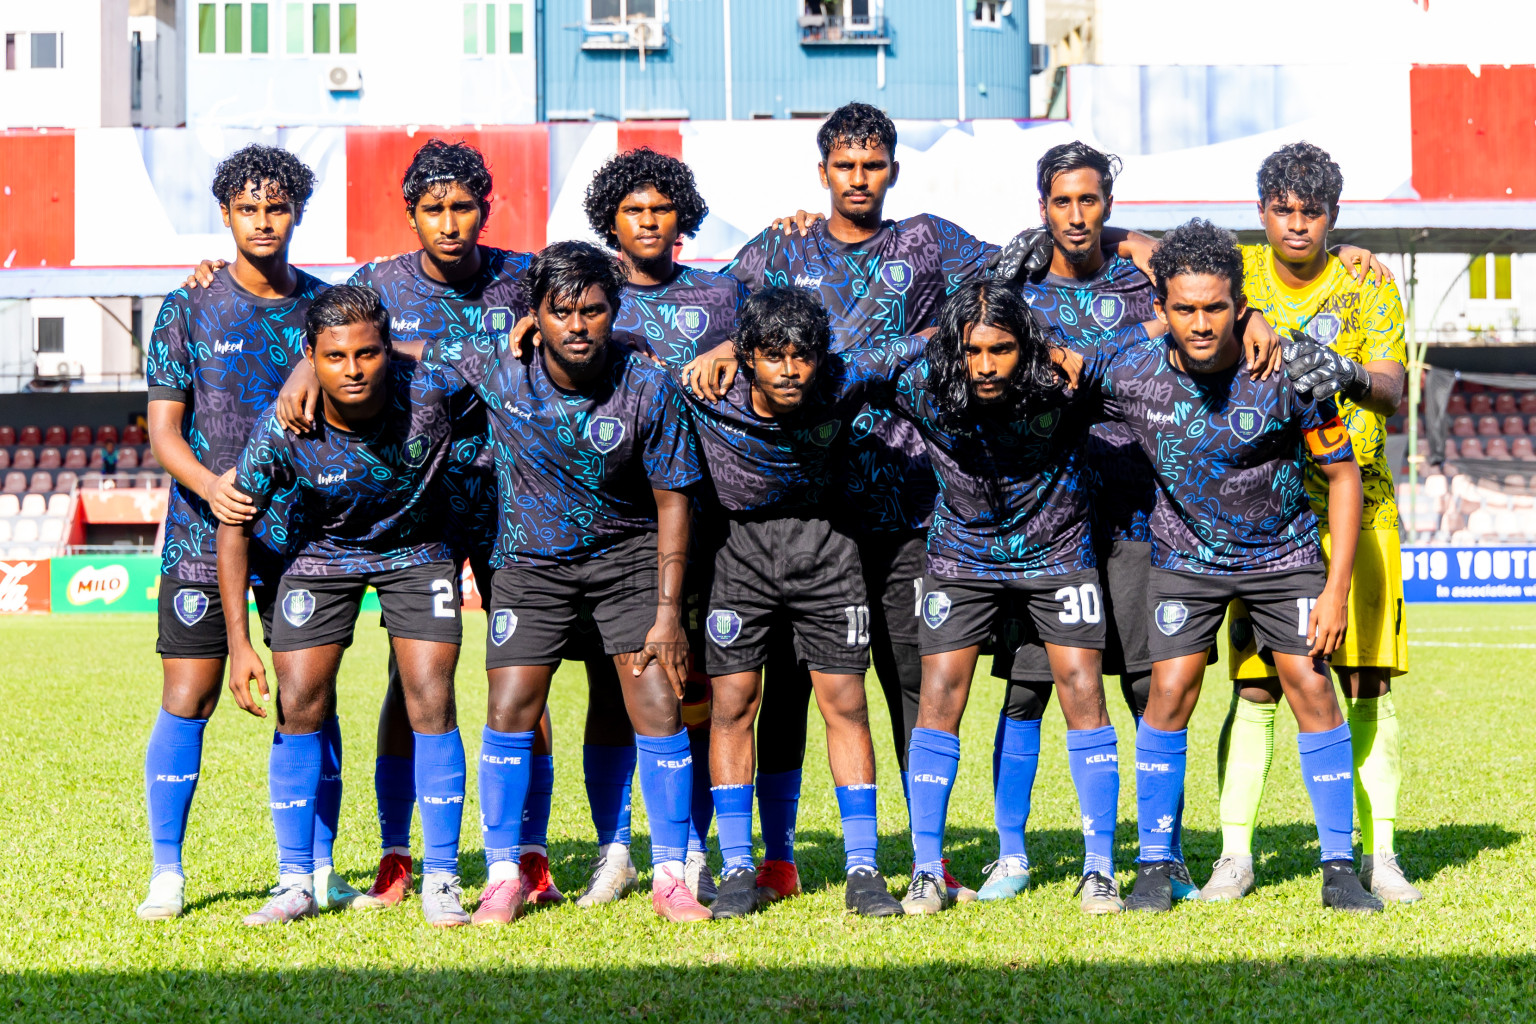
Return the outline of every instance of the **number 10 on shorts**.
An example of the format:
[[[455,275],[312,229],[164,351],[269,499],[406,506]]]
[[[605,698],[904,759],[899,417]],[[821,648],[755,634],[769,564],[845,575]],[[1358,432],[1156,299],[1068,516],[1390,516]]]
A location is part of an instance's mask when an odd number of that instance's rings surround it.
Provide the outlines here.
[[[867,604],[857,606],[845,606],[845,616],[847,620],[847,646],[862,646],[870,644],[869,627],[869,610]]]
[[[1069,625],[1081,623],[1096,624],[1102,619],[1102,605],[1099,593],[1095,584],[1088,583],[1080,586],[1066,586],[1057,590],[1054,595],[1055,600],[1062,602],[1064,608],[1058,615],[1060,622]]]

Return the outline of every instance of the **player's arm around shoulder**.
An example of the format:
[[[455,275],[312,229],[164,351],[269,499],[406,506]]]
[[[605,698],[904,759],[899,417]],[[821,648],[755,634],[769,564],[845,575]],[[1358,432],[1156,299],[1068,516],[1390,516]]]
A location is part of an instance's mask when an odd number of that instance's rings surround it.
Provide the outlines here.
[[[1303,419],[1303,435],[1308,453],[1324,477],[1328,487],[1327,514],[1331,545],[1327,582],[1312,612],[1308,633],[1313,645],[1310,653],[1316,657],[1328,656],[1342,644],[1348,621],[1348,598],[1362,516],[1363,486],[1347,428],[1343,424],[1332,401],[1326,400],[1316,404],[1310,403]]]

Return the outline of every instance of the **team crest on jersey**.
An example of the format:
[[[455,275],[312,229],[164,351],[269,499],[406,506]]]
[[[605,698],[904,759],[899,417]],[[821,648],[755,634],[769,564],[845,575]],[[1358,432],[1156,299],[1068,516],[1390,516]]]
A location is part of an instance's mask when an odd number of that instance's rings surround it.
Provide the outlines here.
[[[1118,325],[1125,312],[1125,302],[1121,295],[1114,294],[1094,295],[1090,308],[1092,317],[1102,328],[1109,329]]]
[[[519,620],[511,609],[498,609],[492,615],[490,627],[490,639],[495,646],[502,646],[514,633]]]
[[[178,620],[187,627],[193,626],[205,616],[210,603],[206,594],[196,589],[182,589],[177,591],[173,599],[173,609]]]
[[[414,468],[421,466],[425,460],[430,450],[430,444],[425,435],[420,435],[407,440],[403,448],[405,463]]]
[[[1324,312],[1317,315],[1307,324],[1306,333],[1321,345],[1328,346],[1332,345],[1339,335],[1341,330],[1341,324],[1338,318],[1333,314]]]
[[[709,316],[706,310],[698,306],[683,306],[678,309],[675,316],[675,326],[680,333],[690,341],[696,342],[708,331],[709,321]]]
[[[588,437],[594,447],[604,454],[611,452],[620,444],[624,435],[624,424],[614,417],[595,417],[589,422]]]
[[[944,591],[932,591],[924,594],[922,609],[924,622],[932,629],[937,629],[946,621],[952,606],[952,601]]]
[[[1030,431],[1040,437],[1050,437],[1060,422],[1061,415],[1059,410],[1051,410],[1033,418],[1030,422]]]
[[[1261,432],[1263,424],[1263,419],[1259,411],[1252,407],[1234,407],[1228,415],[1229,426],[1235,436],[1243,442],[1252,442]]]
[[[887,287],[899,294],[904,294],[909,288],[913,278],[913,273],[910,264],[903,260],[896,260],[882,264],[880,272],[880,277]]]
[[[740,616],[734,610],[726,609],[710,610],[707,617],[706,630],[711,640],[719,647],[727,647],[739,637],[742,626]]]
[[[1164,601],[1159,603],[1155,611],[1155,621],[1158,628],[1165,636],[1171,636],[1178,632],[1186,623],[1188,619],[1188,610],[1184,603],[1177,601]]]
[[[483,319],[483,329],[489,333],[503,335],[509,332],[513,325],[512,313],[509,307],[500,306],[488,308],[485,312]]]
[[[309,590],[297,589],[288,591],[283,600],[282,609],[284,617],[289,624],[295,627],[301,627],[309,621],[316,608],[315,598]]]
[[[820,447],[827,447],[835,438],[840,430],[841,420],[830,420],[819,425],[810,431],[811,440]]]

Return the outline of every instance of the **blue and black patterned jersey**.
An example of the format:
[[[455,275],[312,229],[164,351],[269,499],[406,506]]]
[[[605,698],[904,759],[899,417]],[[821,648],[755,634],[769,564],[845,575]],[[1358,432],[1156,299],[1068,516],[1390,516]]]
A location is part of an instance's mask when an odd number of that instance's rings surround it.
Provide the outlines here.
[[[975,238],[951,222],[926,214],[886,223],[869,240],[852,244],[839,242],[826,232],[825,222],[818,222],[805,236],[768,229],[746,244],[725,270],[755,290],[767,286],[798,286],[817,291],[829,313],[835,351],[900,338],[932,326],[946,297],[966,281],[981,276],[996,247]],[[923,445],[913,425],[886,409],[864,409],[848,427],[853,465],[847,484],[852,506],[865,530],[898,532],[923,528],[933,508],[935,485]]]
[[[1304,461],[1309,457],[1323,465],[1354,459],[1353,450],[1332,400],[1316,403],[1299,397],[1283,373],[1261,382],[1250,375],[1245,359],[1222,373],[1191,375],[1173,367],[1171,339],[1113,339],[1089,360],[1084,386],[1101,389],[1106,413],[1127,424],[1152,464],[1159,490],[1150,522],[1153,564],[1166,569],[1195,573],[1271,572],[1298,568],[1321,561],[1318,527],[1304,488]]]
[[[236,283],[229,268],[223,268],[207,288],[180,288],[165,298],[145,356],[149,401],[170,400],[186,404],[181,433],[201,464],[218,476],[232,469],[261,413],[274,401],[304,349],[304,320],[309,304],[327,287],[323,282],[298,270],[296,291],[286,298],[268,299],[255,296]],[[219,523],[204,500],[178,482],[171,489],[166,516],[161,572],[183,582],[211,584],[217,583],[216,533]],[[273,583],[282,563],[282,517],[268,514],[259,522],[251,551],[252,578],[257,582]]]
[[[640,340],[624,334],[612,337],[603,374],[583,391],[563,391],[549,378],[541,351],[522,361],[511,355],[506,335],[481,334],[435,341],[427,350],[428,357],[452,367],[476,392],[488,410],[500,498],[500,517],[492,565],[499,568],[514,564],[565,564],[595,556],[631,536],[656,532],[657,520],[653,489],[686,490],[701,481],[700,458],[686,403],[663,369],[642,353]]]
[[[533,255],[480,245],[481,269],[471,280],[449,284],[431,279],[422,269],[422,250],[367,264],[358,270],[347,283],[374,288],[390,313],[392,338],[404,342],[425,342],[488,331],[507,332],[527,311],[520,286]],[[455,403],[450,460],[439,480],[448,541],[458,556],[488,560],[493,547],[499,506],[485,409],[471,391],[465,390]]]
[[[901,338],[832,355],[819,369],[810,392],[802,399],[802,406],[786,418],[764,419],[753,410],[748,375],[739,372],[725,396],[713,403],[700,400],[685,388],[678,387],[693,406],[694,420],[715,498],[728,512],[788,515],[807,512],[821,518],[848,519],[857,513],[845,510],[839,515],[830,511],[839,501],[849,464],[850,427],[870,400],[889,402],[889,392],[899,374],[922,351],[922,338]]]
[[[1068,347],[1100,346],[1122,329],[1154,319],[1152,284],[1131,260],[1112,255],[1091,279],[1081,280],[1049,274],[1040,282],[1025,282],[1019,289],[1037,319]],[[1092,507],[1095,528],[1101,540],[1151,541],[1149,522],[1156,490],[1151,467],[1134,435],[1121,423],[1110,421],[1093,424],[1082,460],[1084,476],[1093,495]]]
[[[958,425],[945,423],[928,386],[930,364],[923,358],[901,376],[895,394],[895,407],[921,430],[937,480],[938,497],[927,541],[928,572],[937,577],[968,579],[1011,579],[1068,573],[1096,566],[1089,519],[1090,496],[1079,463],[1096,405],[1082,391],[1022,416],[977,412]]]
[[[337,428],[318,415],[315,429],[301,436],[284,429],[271,409],[259,421],[237,464],[236,484],[262,507],[276,494],[297,487],[291,505],[288,574],[303,576],[366,574],[452,559],[443,531],[443,509],[433,492],[449,456],[453,400],[465,386],[460,378],[445,367],[401,359],[389,362],[389,401],[376,424],[357,432]]]
[[[698,355],[729,339],[736,328],[738,309],[748,290],[735,277],[678,264],[671,279],[663,284],[651,286],[629,284],[624,291],[619,311],[614,323],[615,329],[643,338],[655,356],[672,368],[681,367]]]

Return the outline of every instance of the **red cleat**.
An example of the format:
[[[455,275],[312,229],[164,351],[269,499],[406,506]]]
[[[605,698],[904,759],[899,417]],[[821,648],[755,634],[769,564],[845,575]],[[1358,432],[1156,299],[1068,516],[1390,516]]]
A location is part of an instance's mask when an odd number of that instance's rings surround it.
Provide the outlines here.
[[[550,872],[547,855],[532,852],[521,855],[520,866],[524,901],[531,905],[550,905],[562,903],[565,898],[556,885]]]
[[[757,874],[758,897],[760,905],[778,901],[801,893],[797,867],[793,861],[773,860],[765,860],[759,868]]]
[[[381,859],[375,881],[366,894],[357,897],[351,904],[352,909],[380,909],[399,905],[412,889],[412,860],[409,855],[386,854]]]

